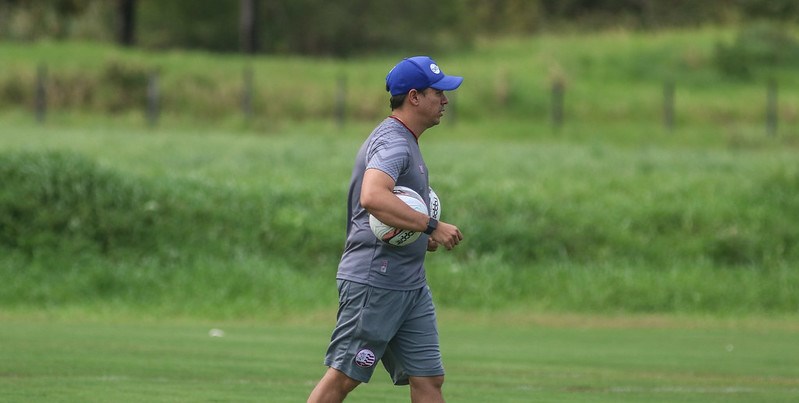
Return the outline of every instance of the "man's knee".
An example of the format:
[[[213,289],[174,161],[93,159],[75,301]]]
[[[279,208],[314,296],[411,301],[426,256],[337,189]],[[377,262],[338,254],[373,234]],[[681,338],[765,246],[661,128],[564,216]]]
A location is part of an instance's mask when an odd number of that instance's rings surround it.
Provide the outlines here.
[[[356,388],[361,382],[353,379],[348,376],[342,372],[338,370],[333,368],[329,368],[325,376],[329,378],[331,384],[335,385],[337,389],[345,394],[347,394]]]
[[[442,390],[444,380],[444,376],[436,376],[432,377],[410,377],[411,395],[411,401],[414,403],[419,403],[423,402],[428,403],[443,403],[444,401]]]
[[[444,376],[419,377],[410,377],[410,386],[415,389],[429,391],[440,391],[443,385],[444,381]]]
[[[309,397],[308,402],[340,402],[353,390],[362,382],[353,379],[349,377],[342,372],[333,368],[328,368],[328,370],[314,389]]]

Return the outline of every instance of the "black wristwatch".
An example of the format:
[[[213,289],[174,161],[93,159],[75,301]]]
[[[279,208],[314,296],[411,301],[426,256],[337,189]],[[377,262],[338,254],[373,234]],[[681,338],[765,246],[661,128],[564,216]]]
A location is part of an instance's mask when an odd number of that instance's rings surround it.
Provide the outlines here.
[[[438,220],[430,216],[427,226],[426,230],[424,232],[425,234],[430,235],[435,231],[438,225]]]

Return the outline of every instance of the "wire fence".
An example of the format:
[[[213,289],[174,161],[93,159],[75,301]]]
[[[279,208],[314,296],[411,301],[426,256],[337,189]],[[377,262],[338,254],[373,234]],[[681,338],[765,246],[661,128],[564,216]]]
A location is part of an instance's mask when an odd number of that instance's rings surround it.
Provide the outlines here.
[[[145,102],[142,107],[148,125],[154,128],[158,125],[162,111],[162,93],[160,85],[160,75],[158,70],[153,70],[148,74],[145,86]],[[566,123],[567,117],[566,112],[568,99],[566,86],[562,80],[554,80],[551,85],[549,108],[549,120],[554,131],[559,131]],[[765,120],[764,124],[765,132],[770,137],[777,137],[779,125],[779,87],[776,79],[769,79],[766,84]],[[668,133],[676,130],[677,113],[678,87],[676,81],[666,79],[663,83],[662,96],[662,124]],[[48,93],[47,89],[48,67],[42,63],[37,69],[34,93],[34,115],[37,122],[45,122],[48,111]],[[253,105],[256,92],[254,73],[252,66],[245,66],[242,71],[242,87],[240,105],[240,112],[246,121],[254,120],[256,113]],[[336,78],[333,114],[333,118],[341,127],[347,122],[348,76],[341,74]],[[452,102],[448,109],[450,123],[454,125],[457,120],[457,102]],[[450,98],[455,99],[455,93],[451,93]]]

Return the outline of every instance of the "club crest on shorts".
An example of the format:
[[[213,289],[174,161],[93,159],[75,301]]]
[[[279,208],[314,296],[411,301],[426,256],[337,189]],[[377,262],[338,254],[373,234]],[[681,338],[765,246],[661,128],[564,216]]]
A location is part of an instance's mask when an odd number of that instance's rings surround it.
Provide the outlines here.
[[[356,354],[355,358],[355,362],[358,366],[363,367],[370,367],[374,365],[376,360],[375,354],[371,350],[367,349],[362,349]]]

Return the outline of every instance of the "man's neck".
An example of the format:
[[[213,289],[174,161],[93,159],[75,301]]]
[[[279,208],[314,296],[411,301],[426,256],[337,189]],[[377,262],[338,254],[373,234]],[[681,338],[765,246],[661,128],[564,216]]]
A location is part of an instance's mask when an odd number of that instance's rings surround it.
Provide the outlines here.
[[[416,138],[418,142],[418,140],[426,128],[422,125],[415,121],[411,115],[402,112],[401,110],[397,109],[392,112],[391,116],[396,119],[400,121],[405,127],[409,129]]]

